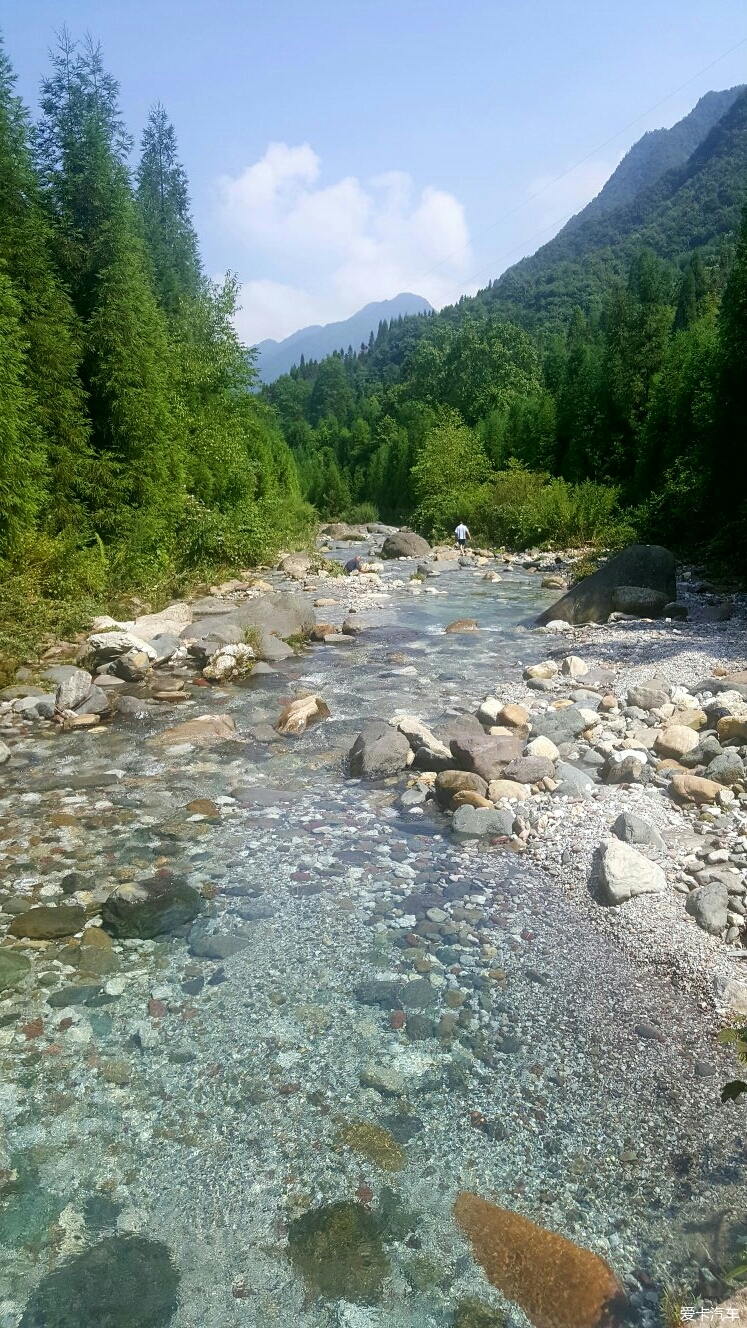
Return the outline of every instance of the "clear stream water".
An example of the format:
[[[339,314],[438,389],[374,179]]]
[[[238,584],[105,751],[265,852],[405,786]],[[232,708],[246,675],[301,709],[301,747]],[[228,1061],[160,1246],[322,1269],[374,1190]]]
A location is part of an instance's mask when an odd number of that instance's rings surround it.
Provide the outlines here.
[[[4,873],[15,890],[80,872],[89,879],[133,879],[167,866],[211,894],[200,927],[245,946],[223,961],[198,957],[185,936],[119,946],[90,977],[63,941],[36,958],[38,980],[25,1000],[0,1000],[0,1104],[15,1176],[0,1204],[0,1328],[61,1328],[99,1320],[78,1306],[75,1277],[92,1278],[84,1252],[128,1233],[167,1246],[178,1275],[174,1309],[149,1305],[148,1276],[164,1287],[170,1266],[104,1262],[104,1281],[121,1279],[122,1324],[204,1328],[279,1325],[283,1328],[432,1328],[489,1321],[454,1316],[470,1297],[507,1308],[474,1263],[450,1213],[456,1191],[468,1188],[602,1253],[633,1289],[630,1324],[654,1325],[664,1283],[708,1286],[709,1269],[731,1258],[739,1237],[746,1155],[740,1113],[719,1108],[718,1089],[728,1070],[701,1015],[671,984],[634,968],[578,915],[559,884],[511,853],[456,843],[436,811],[401,807],[402,780],[374,787],[346,779],[342,760],[363,720],[405,709],[434,724],[474,705],[543,649],[522,624],[550,600],[531,575],[514,570],[493,585],[460,568],[429,582],[440,594],[394,589],[360,615],[370,627],[350,648],[315,647],[260,684],[199,690],[195,705],[160,709],[146,720],[116,721],[102,737],[52,734],[23,743],[0,803]],[[385,1265],[373,1306],[323,1296],[289,1256],[288,1237],[297,1217],[337,1200],[361,1201],[379,1224]],[[146,742],[158,729],[205,710],[231,713],[238,740],[207,750],[159,749]],[[299,739],[267,739],[281,704],[302,689],[325,697],[333,717]],[[433,951],[403,939],[443,905],[450,918]],[[444,624],[463,615],[478,618],[482,631],[470,636],[444,636]],[[188,812],[194,798],[218,800],[220,819]],[[720,1065],[717,1078],[697,1080],[692,1065],[702,1057]],[[58,1284],[47,1280],[59,1266],[82,1270]],[[90,776],[114,770],[117,781],[90,788]],[[396,1005],[404,1005],[410,1031],[392,1026]],[[635,1031],[642,1022],[661,1031],[648,1039]],[[444,1013],[456,1027],[437,1036]],[[527,1323],[514,1308],[509,1323]]]

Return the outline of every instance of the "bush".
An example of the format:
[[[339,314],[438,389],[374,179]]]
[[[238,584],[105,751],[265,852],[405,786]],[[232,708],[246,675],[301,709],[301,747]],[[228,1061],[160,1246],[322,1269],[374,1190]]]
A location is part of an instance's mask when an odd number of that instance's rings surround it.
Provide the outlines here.
[[[375,504],[368,502],[361,502],[352,506],[345,511],[342,519],[349,524],[364,524],[378,522],[379,518],[379,514]]]

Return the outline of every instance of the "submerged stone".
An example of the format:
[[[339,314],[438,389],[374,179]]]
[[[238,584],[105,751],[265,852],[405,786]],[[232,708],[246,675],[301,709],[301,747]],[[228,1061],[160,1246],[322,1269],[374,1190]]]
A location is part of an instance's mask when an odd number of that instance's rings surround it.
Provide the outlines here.
[[[0,953],[0,991],[16,988],[21,985],[31,968],[31,962],[28,957],[9,949],[1,948]]]
[[[506,1323],[506,1317],[503,1311],[490,1307],[483,1302],[472,1297],[459,1301],[453,1319],[454,1328],[503,1328]]]
[[[146,939],[173,932],[194,919],[200,910],[202,901],[198,892],[181,877],[165,875],[155,877],[136,883],[128,883],[118,888],[107,900],[102,909],[103,924],[107,931],[119,939],[137,938]]]
[[[179,1275],[172,1262],[170,1251],[165,1244],[135,1235],[111,1237],[65,1263],[44,1278],[30,1299],[20,1322],[20,1328],[166,1328],[176,1311]]]
[[[70,936],[82,929],[86,920],[86,914],[83,907],[76,905],[64,905],[58,906],[43,905],[29,909],[15,917],[9,929],[10,935],[29,939],[46,940]]]
[[[343,1299],[360,1304],[377,1304],[381,1299],[384,1279],[388,1272],[388,1261],[384,1248],[378,1219],[359,1204],[345,1200],[318,1207],[291,1222],[288,1237],[288,1255],[310,1289],[326,1299]],[[27,1328],[36,1328],[30,1322]]]
[[[407,1161],[407,1156],[404,1150],[387,1129],[373,1122],[352,1121],[342,1125],[336,1139],[353,1151],[367,1158],[382,1169],[391,1172],[403,1170]]]

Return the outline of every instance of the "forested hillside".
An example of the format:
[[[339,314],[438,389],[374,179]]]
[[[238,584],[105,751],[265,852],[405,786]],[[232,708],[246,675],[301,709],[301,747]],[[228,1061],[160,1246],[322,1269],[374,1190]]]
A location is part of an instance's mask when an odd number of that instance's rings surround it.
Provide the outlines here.
[[[79,46],[64,35],[42,86],[41,117],[35,125],[17,97],[10,60],[0,51],[0,576],[6,619],[9,597],[21,616],[44,598],[156,586],[189,569],[255,560],[305,529],[310,515],[301,499],[295,464],[272,413],[251,391],[255,374],[232,325],[237,286],[231,278],[218,287],[202,271],[174,130],[161,106],[154,107],[143,135],[134,179],[129,164],[133,144],[118,107],[118,89],[91,41]]]
[[[354,512],[410,519],[427,534],[445,534],[463,517],[480,538],[497,542],[644,537],[723,554],[745,546],[745,434],[747,410],[747,222],[740,222],[747,194],[747,92],[741,92],[685,164],[645,188],[630,202],[565,233],[481,293],[427,319],[404,319],[382,328],[370,349],[303,366],[267,390],[298,463],[305,493],[323,514]]]

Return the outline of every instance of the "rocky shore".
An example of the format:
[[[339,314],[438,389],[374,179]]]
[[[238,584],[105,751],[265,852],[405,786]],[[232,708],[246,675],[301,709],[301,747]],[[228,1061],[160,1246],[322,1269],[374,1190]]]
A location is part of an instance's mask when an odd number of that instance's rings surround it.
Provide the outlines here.
[[[436,1167],[444,1194],[494,1188],[502,1203],[597,1250],[623,1279],[637,1325],[654,1325],[661,1292],[640,1268],[640,1222],[654,1265],[675,1259],[671,1220],[689,1185],[707,1212],[731,1203],[738,1177],[692,1170],[708,1111],[741,1112],[718,1101],[729,1059],[715,1037],[722,1023],[747,1012],[747,696],[740,600],[689,576],[678,582],[677,616],[646,620],[616,608],[606,623],[511,626],[509,655],[501,654],[501,616],[514,600],[541,608],[565,589],[577,552],[512,556],[429,548],[408,532],[333,529],[323,533],[317,555],[290,554],[274,568],[215,586],[197,600],[124,621],[96,620],[84,640],[58,644],[0,694],[0,812],[5,883],[0,894],[0,1050],[5,1076],[0,1176],[13,1216],[31,1152],[60,1201],[48,1253],[53,1262],[96,1246],[81,1185],[118,1199],[108,1231],[114,1263],[132,1252],[115,1241],[146,1229],[155,1261],[169,1260],[171,1212],[160,1197],[201,1167],[190,1217],[207,1240],[224,1177],[210,1129],[261,1136],[267,1174],[256,1194],[251,1277],[228,1238],[214,1291],[256,1283],[256,1323],[270,1321],[272,1255],[260,1254],[281,1208],[291,1225],[308,1208],[320,1218],[351,1196],[387,1230],[377,1283],[410,1287],[412,1324],[500,1324],[438,1204],[426,1216],[429,1173]],[[76,1131],[114,1106],[133,1127],[116,1145],[132,1163],[132,1139],[146,1140],[147,1163],[135,1182],[100,1156],[89,1180],[66,1173],[56,1152],[76,1158]],[[417,1237],[447,1262],[449,1277],[416,1271],[408,1226],[387,1225],[393,1172],[404,1176],[397,1201],[421,1206]],[[11,1257],[6,1323],[17,1328],[27,1256]],[[236,1038],[253,1056],[240,1093],[222,1093]],[[180,1324],[240,1322],[208,1295]],[[298,1299],[295,1322],[369,1325],[362,1308],[311,1319]],[[235,1148],[226,1181],[246,1183],[257,1149]],[[604,1122],[609,1084],[636,1076],[613,1121]],[[709,1303],[701,1251],[691,1267],[694,1303]],[[619,1228],[610,1224],[622,1176],[632,1209]],[[40,1122],[61,1101],[48,1162]],[[397,1300],[374,1312],[383,1328],[398,1323]],[[730,1126],[721,1123],[708,1148],[725,1149]],[[202,1112],[173,1117],[197,1092]],[[359,552],[361,568],[342,576],[340,565]],[[199,1302],[199,1258],[187,1286]],[[180,1132],[196,1152],[187,1167]]]

